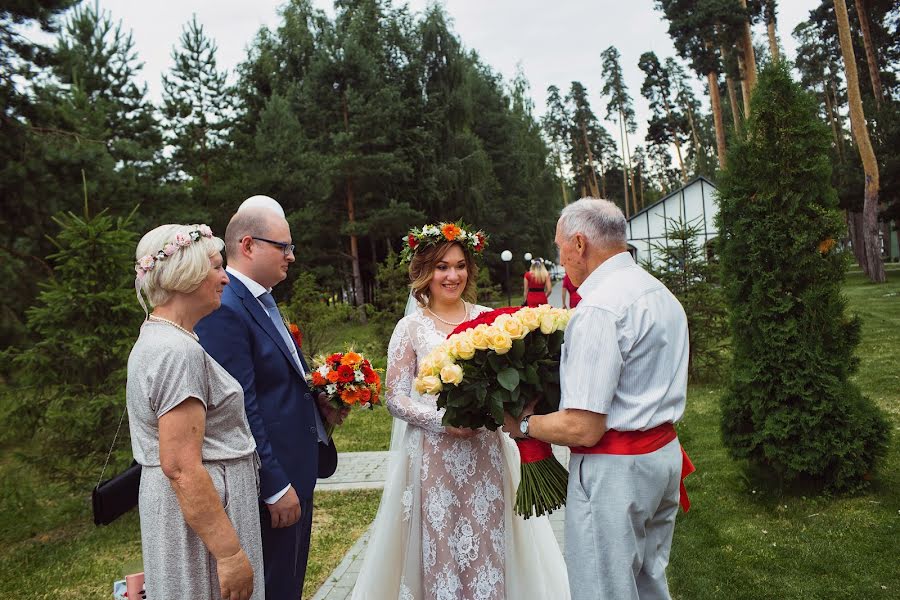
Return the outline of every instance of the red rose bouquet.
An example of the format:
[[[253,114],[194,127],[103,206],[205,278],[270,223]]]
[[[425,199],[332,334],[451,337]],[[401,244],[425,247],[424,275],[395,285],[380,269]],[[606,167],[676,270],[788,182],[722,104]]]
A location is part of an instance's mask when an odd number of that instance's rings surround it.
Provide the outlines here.
[[[539,415],[558,410],[560,397],[559,363],[565,327],[569,317],[568,311],[546,305],[535,308],[514,307],[491,311],[461,325],[422,361],[415,384],[418,393],[438,394],[437,405],[445,410],[443,424],[458,427],[497,429],[504,421],[504,411],[518,416],[533,399],[538,400],[534,410]],[[551,512],[565,503],[568,472],[553,456],[550,444],[532,439],[516,440],[521,456],[521,479],[516,498],[516,513],[526,517]]]
[[[372,410],[375,404],[380,403],[381,387],[381,378],[368,359],[353,351],[342,353],[335,353],[327,357],[321,356],[314,360],[313,369],[308,376],[308,382],[311,390],[315,393],[325,393],[332,406],[337,409],[356,406]],[[334,425],[324,423],[329,437],[333,433]]]

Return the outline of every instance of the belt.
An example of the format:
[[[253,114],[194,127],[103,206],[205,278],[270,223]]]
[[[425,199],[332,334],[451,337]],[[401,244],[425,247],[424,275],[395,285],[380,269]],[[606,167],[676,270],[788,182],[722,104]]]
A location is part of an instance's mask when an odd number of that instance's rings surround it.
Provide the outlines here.
[[[543,292],[545,291],[544,288],[529,288],[529,292]]]
[[[598,443],[591,447],[572,447],[571,452],[578,454],[592,454],[633,455],[648,454],[661,448],[678,438],[673,423],[666,423],[649,430],[643,431],[621,431],[610,429],[605,432]],[[685,513],[690,509],[690,503],[683,480],[696,469],[681,446],[682,464],[680,488],[680,504]]]

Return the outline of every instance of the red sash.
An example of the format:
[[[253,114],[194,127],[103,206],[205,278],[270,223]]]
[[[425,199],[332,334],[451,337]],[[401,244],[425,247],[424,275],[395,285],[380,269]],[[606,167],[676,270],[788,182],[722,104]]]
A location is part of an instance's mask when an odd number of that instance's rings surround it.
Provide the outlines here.
[[[571,452],[581,454],[597,454],[630,455],[647,454],[658,450],[677,438],[676,432],[672,423],[666,423],[646,431],[620,431],[612,429],[607,430],[596,445],[588,448],[584,447],[572,447]],[[685,513],[690,509],[690,503],[683,480],[696,469],[682,447],[682,465],[680,489],[680,504]]]

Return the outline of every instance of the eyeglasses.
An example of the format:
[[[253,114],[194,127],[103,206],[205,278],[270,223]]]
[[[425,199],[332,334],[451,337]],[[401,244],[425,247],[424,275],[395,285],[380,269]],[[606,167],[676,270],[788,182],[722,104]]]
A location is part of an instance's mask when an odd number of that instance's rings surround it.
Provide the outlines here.
[[[295,249],[295,245],[290,243],[276,241],[260,237],[251,236],[252,239],[269,243],[280,248],[285,256],[287,256],[293,253]]]

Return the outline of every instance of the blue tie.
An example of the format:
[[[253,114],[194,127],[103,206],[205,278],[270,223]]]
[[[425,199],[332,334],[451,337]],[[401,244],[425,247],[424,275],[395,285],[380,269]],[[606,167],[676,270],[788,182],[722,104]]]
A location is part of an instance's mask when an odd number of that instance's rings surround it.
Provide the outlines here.
[[[267,313],[281,336],[304,377],[306,376],[305,370],[293,339],[288,331],[281,314],[270,292],[265,292],[258,297],[264,306]],[[328,437],[323,424],[321,420],[321,416],[317,407],[314,407],[314,411],[316,423],[316,427],[319,441],[328,444]]]

